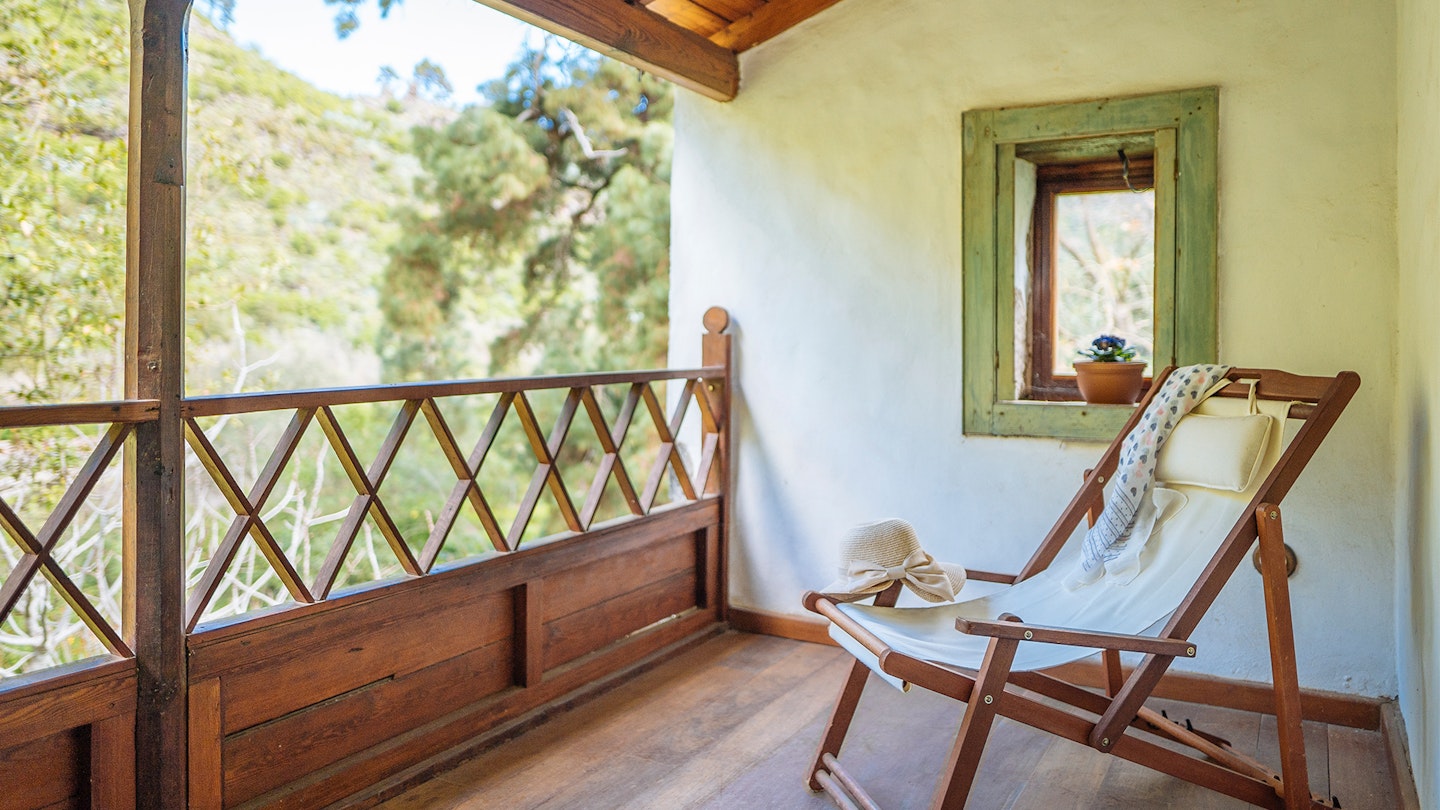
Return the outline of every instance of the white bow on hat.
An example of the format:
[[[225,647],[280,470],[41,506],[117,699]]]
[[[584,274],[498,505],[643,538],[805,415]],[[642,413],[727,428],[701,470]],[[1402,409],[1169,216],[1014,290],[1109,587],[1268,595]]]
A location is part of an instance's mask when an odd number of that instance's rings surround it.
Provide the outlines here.
[[[930,602],[952,601],[965,582],[966,572],[962,567],[936,561],[921,548],[912,526],[904,520],[890,519],[858,526],[848,532],[842,547],[841,578],[827,587],[825,591],[839,594],[868,595],[885,589],[890,583],[899,581],[923,599]]]

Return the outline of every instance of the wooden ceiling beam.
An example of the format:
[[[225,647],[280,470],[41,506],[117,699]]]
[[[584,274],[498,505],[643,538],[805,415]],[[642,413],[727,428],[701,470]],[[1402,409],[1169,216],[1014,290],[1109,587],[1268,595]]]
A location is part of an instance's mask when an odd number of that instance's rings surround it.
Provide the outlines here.
[[[833,5],[840,0],[771,0],[747,16],[736,20],[728,26],[710,36],[711,42],[735,52],[742,52],[771,38]]]
[[[693,0],[698,4],[725,20],[727,25],[732,22],[750,14],[765,4],[765,0]]]
[[[608,56],[640,68],[713,99],[724,101],[732,100],[738,91],[739,75],[738,62],[734,52],[640,7],[618,0],[476,0],[482,3],[536,26],[579,43]]]
[[[641,0],[648,10],[677,25],[706,37],[726,27],[732,20],[721,16],[707,8],[690,0]]]

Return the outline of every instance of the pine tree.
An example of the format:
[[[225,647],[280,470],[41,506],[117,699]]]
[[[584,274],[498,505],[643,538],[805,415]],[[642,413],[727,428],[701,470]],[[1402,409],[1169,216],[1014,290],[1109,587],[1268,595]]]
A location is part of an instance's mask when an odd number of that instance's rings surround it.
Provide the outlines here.
[[[443,129],[416,129],[412,135],[424,174],[415,191],[419,203],[400,212],[403,234],[393,249],[383,282],[382,302],[387,324],[381,347],[390,379],[410,379],[659,366],[665,354],[669,232],[669,177],[672,97],[668,84],[598,55],[549,41],[525,50],[500,79],[483,88],[487,103],[471,106]]]

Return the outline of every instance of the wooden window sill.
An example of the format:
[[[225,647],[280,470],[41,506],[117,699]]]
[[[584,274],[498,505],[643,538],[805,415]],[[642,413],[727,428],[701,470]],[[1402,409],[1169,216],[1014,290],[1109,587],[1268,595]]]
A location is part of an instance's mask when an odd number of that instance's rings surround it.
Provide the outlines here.
[[[1113,439],[1133,411],[1135,405],[1110,405],[1092,404],[1081,401],[1006,400],[995,403],[992,413],[992,435],[1040,437],[1106,442]]]

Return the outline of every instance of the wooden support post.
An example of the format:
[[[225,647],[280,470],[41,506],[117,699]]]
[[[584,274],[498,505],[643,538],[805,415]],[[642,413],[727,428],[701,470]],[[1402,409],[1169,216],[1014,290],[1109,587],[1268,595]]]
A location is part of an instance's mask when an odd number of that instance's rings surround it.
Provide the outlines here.
[[[1278,505],[1263,502],[1254,513],[1258,532],[1272,669],[1285,809],[1292,810],[1311,807],[1299,691],[1281,514]]]
[[[519,686],[528,687],[536,686],[542,681],[544,673],[544,648],[545,644],[543,596],[543,580],[536,578],[520,584],[515,590],[514,611],[514,641],[515,681]]]
[[[125,484],[123,629],[137,660],[138,699],[135,728],[137,805],[142,808],[184,808],[187,795],[187,680],[184,605],[183,505],[184,441],[180,404],[183,394],[186,53],[189,0],[130,0],[131,64],[127,212],[125,352],[125,397],[159,400],[158,420],[139,424],[125,449]]]
[[[718,526],[710,526],[697,534],[697,561],[701,567],[696,582],[696,604],[699,608],[714,612],[719,619],[719,606],[726,601],[720,592],[719,585],[720,531]]]
[[[720,493],[722,500],[718,584],[716,596],[720,621],[728,621],[728,576],[734,476],[733,465],[733,353],[732,336],[724,333],[730,323],[729,313],[723,308],[716,306],[707,310],[703,317],[706,333],[702,339],[702,366],[722,366],[725,370],[720,381],[707,381],[707,393],[717,406],[715,418],[720,433],[718,454],[719,476],[711,474],[706,489],[707,493]]]

